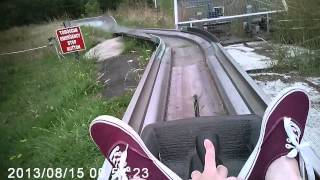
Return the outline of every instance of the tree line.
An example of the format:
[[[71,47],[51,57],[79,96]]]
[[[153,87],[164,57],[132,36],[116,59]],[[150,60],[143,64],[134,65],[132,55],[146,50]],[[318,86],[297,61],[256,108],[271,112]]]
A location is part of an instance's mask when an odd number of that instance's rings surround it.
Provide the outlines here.
[[[13,26],[18,26],[44,22],[56,19],[64,19],[69,18],[73,19],[95,15],[106,11],[107,10],[116,10],[120,3],[127,3],[131,4],[146,3],[152,6],[152,0],[0,0],[0,16],[1,18],[0,29],[5,29],[9,28]]]

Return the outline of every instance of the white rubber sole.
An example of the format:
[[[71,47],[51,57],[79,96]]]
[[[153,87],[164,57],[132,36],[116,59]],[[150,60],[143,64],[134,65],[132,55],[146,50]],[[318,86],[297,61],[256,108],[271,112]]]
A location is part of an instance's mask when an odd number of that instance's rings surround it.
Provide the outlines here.
[[[261,147],[264,138],[266,125],[269,118],[271,114],[281,101],[289,94],[293,92],[299,91],[304,93],[307,94],[305,90],[299,87],[291,87],[284,90],[273,99],[268,106],[265,112],[263,117],[261,126],[260,135],[256,146],[238,175],[238,178],[240,178],[244,180],[247,180],[250,175],[255,164],[258,156],[260,152]],[[311,103],[309,99],[309,108]]]
[[[168,178],[168,179],[177,180],[182,180],[179,176],[162,163],[156,158],[153,155],[148,149],[143,142],[139,135],[127,124],[121,120],[112,116],[106,115],[101,115],[103,116],[99,116],[96,118],[91,122],[89,132],[93,124],[99,123],[103,123],[117,127],[125,132],[133,138],[141,147],[148,156],[154,163]],[[91,135],[91,133],[90,132],[90,136],[93,141],[94,141]]]

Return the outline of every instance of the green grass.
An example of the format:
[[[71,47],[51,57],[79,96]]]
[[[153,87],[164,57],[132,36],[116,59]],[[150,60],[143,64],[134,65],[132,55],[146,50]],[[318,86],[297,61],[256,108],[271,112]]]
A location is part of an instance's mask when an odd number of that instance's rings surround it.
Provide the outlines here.
[[[44,168],[48,167],[57,168],[84,168],[86,179],[88,179],[89,168],[100,168],[104,160],[99,151],[91,140],[88,133],[89,124],[96,116],[106,114],[121,118],[131,99],[133,93],[127,93],[122,96],[106,100],[101,97],[102,86],[97,80],[96,66],[93,60],[81,59],[77,62],[72,55],[67,55],[65,59],[59,60],[55,54],[53,47],[27,53],[0,57],[0,148],[0,179],[6,179],[9,167],[33,168]],[[60,28],[61,22],[54,22],[49,24],[25,26],[1,32],[0,43],[0,52],[20,50],[47,44],[48,37],[53,36],[55,29]],[[138,53],[140,67],[145,67],[154,49],[154,44],[125,37],[125,45],[124,54]],[[87,49],[89,49],[104,39],[109,39],[113,35],[91,27],[80,27],[84,36]]]
[[[151,7],[146,4],[142,3],[132,4],[128,3],[125,1],[119,5],[119,6],[116,11],[112,11],[108,13],[112,15],[113,15],[119,24],[124,26],[133,27],[137,27],[164,28],[173,28],[174,26],[173,9],[173,0],[172,2],[168,0],[161,0],[163,1],[159,1],[159,8],[157,9],[156,10],[153,6]]]
[[[281,48],[283,49],[278,49],[276,54],[274,58],[278,59],[278,63],[274,66],[274,70],[277,72],[286,73],[294,71],[299,74],[305,76],[320,76],[320,55],[319,51],[313,51],[309,52],[297,53],[292,57],[288,57],[286,48]]]
[[[127,16],[117,15],[115,17],[118,23],[123,26],[137,28],[169,28],[169,29],[174,27],[173,24],[173,20],[169,19],[170,18],[159,15],[159,17],[148,17],[141,19],[133,19],[135,18],[130,19],[129,20]]]
[[[153,43],[137,39],[134,39],[126,37],[124,39],[124,47],[123,54],[138,53],[138,59],[140,68],[144,68],[147,64],[151,56],[153,51],[154,51],[155,47]]]
[[[100,29],[92,27],[85,26],[81,26],[81,32],[83,33],[85,42],[86,42],[86,48],[89,49],[93,47],[102,41],[106,39],[108,39],[112,38],[112,33],[106,32]]]
[[[278,71],[284,72],[291,71],[295,71],[302,75],[309,76],[320,76],[320,28],[319,24],[320,12],[318,9],[320,6],[320,0],[299,1],[301,0],[288,0],[287,2],[289,9],[287,13],[282,13],[278,15],[273,17],[272,25],[273,31],[272,35],[273,37],[273,42],[279,43],[285,45],[282,47],[277,49],[276,57],[279,61],[275,68]],[[299,52],[294,52],[295,56],[287,57],[286,54],[287,50],[286,45],[291,45],[307,49],[307,51],[302,53],[298,51]]]
[[[105,101],[99,94],[102,88],[97,79],[95,61],[82,59],[78,61],[74,60],[72,54],[63,60],[59,60],[50,48],[22,55],[4,56],[0,58],[0,148],[0,179],[6,179],[9,167],[32,168],[36,167],[41,168],[49,167],[56,168],[70,167],[84,169],[87,176],[89,168],[96,168],[100,167],[104,159],[89,137],[88,128],[90,122],[98,115],[107,114],[121,118],[131,98],[131,93]],[[57,26],[45,25],[41,26],[28,26],[2,32],[5,36],[0,37],[0,52],[24,48],[28,44],[34,45],[45,43],[47,37],[42,34],[48,30],[52,33]],[[93,36],[91,31],[87,34],[87,30],[83,29],[87,42],[87,48],[94,44],[94,40],[87,37]],[[32,32],[36,30],[42,36],[34,36]],[[6,35],[20,38],[7,39]]]
[[[0,131],[3,133],[1,137],[1,148],[0,153],[2,164],[1,171],[5,172],[8,167],[22,167],[26,168],[39,167],[82,167],[86,169],[90,167],[99,167],[103,159],[96,148],[90,140],[88,133],[88,126],[91,120],[95,117],[102,114],[109,114],[121,118],[124,111],[129,103],[130,95],[125,96],[106,101],[97,95],[100,89],[99,85],[95,80],[94,62],[83,60],[79,63],[70,58],[59,62],[54,56],[49,56],[44,59],[32,60],[24,61],[24,63],[6,63],[2,59],[0,67],[7,67],[0,70],[1,80],[1,96],[0,113],[1,124]]]
[[[174,1],[170,0],[159,0],[158,3],[159,3],[159,7],[161,10],[162,11],[168,13],[169,13],[170,16],[173,16]]]
[[[289,8],[288,13],[279,14],[273,18],[272,26],[274,30],[273,37],[274,40],[285,44],[293,44],[315,50],[320,49],[320,26],[319,24],[320,12],[318,9],[320,6],[320,1],[316,0],[311,0],[307,2],[303,1],[295,0],[289,0],[288,3]]]

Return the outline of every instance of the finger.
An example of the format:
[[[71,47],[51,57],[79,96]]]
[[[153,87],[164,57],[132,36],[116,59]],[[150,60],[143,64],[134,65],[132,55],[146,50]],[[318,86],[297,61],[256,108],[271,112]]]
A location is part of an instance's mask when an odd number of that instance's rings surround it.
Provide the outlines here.
[[[214,172],[216,170],[215,155],[215,149],[211,141],[207,139],[204,140],[204,145],[206,150],[205,159],[204,172]]]
[[[193,171],[191,174],[191,176],[192,180],[196,180],[200,178],[201,174],[200,172],[196,170],[197,171]]]
[[[218,165],[217,169],[218,175],[219,173],[222,177],[226,178],[228,174],[228,171],[226,167],[222,165]]]

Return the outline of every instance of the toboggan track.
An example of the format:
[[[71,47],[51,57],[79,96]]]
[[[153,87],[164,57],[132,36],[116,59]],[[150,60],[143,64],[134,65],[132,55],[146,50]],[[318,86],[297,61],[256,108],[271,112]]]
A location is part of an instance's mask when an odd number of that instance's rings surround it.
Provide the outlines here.
[[[150,60],[138,85],[122,120],[130,125],[134,130],[140,134],[148,147],[155,156],[161,155],[163,162],[176,172],[183,178],[188,178],[185,165],[191,160],[186,157],[193,151],[194,145],[193,140],[198,133],[204,131],[213,131],[222,133],[221,140],[226,142],[226,147],[222,148],[224,163],[232,167],[230,173],[236,175],[252,149],[256,142],[258,134],[255,129],[259,129],[261,118],[270,101],[269,97],[262,92],[253,80],[233,59],[224,49],[217,38],[205,31],[193,28],[189,28],[183,31],[156,29],[130,29],[117,26],[116,22],[112,16],[76,20],[65,24],[82,25],[87,24],[100,27],[105,30],[112,31],[118,36],[126,36],[141,39],[155,43],[157,47]],[[320,166],[320,160],[311,148],[308,151],[310,159]],[[194,100],[195,96],[197,100],[197,105],[200,117],[195,117],[195,107]],[[234,161],[235,153],[241,154],[239,159]],[[233,132],[228,132],[231,128]],[[319,172],[320,167],[316,167]]]

